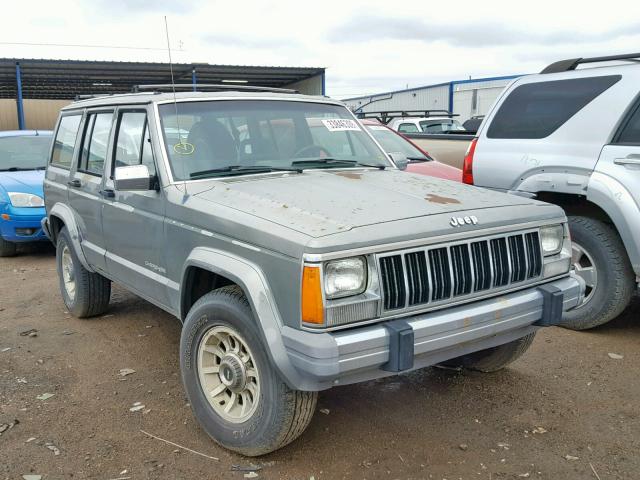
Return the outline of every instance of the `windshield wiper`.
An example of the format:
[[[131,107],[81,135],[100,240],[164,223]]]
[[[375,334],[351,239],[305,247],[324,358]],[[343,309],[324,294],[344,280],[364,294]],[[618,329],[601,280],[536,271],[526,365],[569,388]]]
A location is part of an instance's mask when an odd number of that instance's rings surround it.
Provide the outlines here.
[[[46,168],[47,167],[22,168],[24,167],[8,167],[10,168],[0,169],[0,171],[5,171],[14,172],[23,171],[42,170]]]
[[[231,165],[229,166],[190,173],[190,179],[203,178],[214,176],[219,176],[215,174],[227,174],[224,176],[233,175],[241,175],[247,173],[265,173],[279,171],[302,173],[302,170],[298,168],[286,168],[266,166],[251,166]]]
[[[431,159],[426,157],[419,157],[415,156],[417,157],[407,157],[407,161],[408,160],[411,162],[426,162],[431,161]]]
[[[338,159],[330,157],[320,157],[318,158],[310,159],[293,161],[291,165],[293,166],[296,165],[302,166],[307,165],[313,165],[317,164],[334,166],[338,167],[345,164],[351,166],[361,166],[366,167],[377,168],[381,170],[385,170],[386,166],[381,164],[369,164],[363,163],[353,160],[342,159]]]

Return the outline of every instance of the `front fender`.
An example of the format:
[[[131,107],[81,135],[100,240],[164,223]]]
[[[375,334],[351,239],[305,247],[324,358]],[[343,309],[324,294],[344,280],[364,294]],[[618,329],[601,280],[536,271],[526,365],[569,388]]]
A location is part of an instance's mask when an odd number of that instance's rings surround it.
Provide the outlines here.
[[[292,364],[287,353],[283,340],[283,332],[293,329],[283,325],[274,299],[271,290],[264,274],[258,266],[230,253],[206,247],[197,247],[190,254],[185,262],[180,289],[180,314],[183,319],[186,315],[186,309],[182,301],[186,293],[182,290],[186,284],[186,278],[189,267],[198,267],[223,276],[231,280],[242,288],[250,304],[256,320],[263,345],[273,364],[283,380],[293,389],[307,390],[313,387]],[[318,341],[322,341],[323,334],[318,334]]]
[[[597,205],[605,211],[614,224],[624,244],[635,274],[640,277],[640,234],[640,210],[631,193],[620,183],[612,177],[596,171],[591,176],[587,190],[587,200]]]
[[[61,203],[57,203],[48,211],[49,227],[50,229],[51,227],[50,217],[55,217],[62,221],[69,232],[74,250],[85,269],[91,272],[94,272],[94,270],[87,261],[81,246],[81,239],[78,226],[72,209],[68,205]],[[57,239],[51,238],[52,242],[53,242]]]

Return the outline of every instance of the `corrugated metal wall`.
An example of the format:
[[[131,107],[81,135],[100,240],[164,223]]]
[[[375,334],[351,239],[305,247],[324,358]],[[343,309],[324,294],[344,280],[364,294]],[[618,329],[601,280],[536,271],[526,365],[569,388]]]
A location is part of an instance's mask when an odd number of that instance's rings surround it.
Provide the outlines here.
[[[25,129],[51,130],[54,126],[61,108],[72,102],[68,100],[52,100],[30,99],[24,99],[23,102],[25,121]],[[16,100],[12,99],[0,99],[0,130],[18,130],[17,109]]]
[[[366,111],[417,110],[448,110],[448,96],[449,88],[447,84],[404,91],[359,98],[345,101],[348,107],[354,110],[361,108]]]
[[[453,112],[459,115],[458,120],[463,122],[472,116],[487,114],[495,101],[512,79],[505,79],[499,80],[464,83],[454,83],[453,88]]]
[[[15,130],[18,128],[17,113],[17,109],[16,100],[10,99],[0,99],[0,130]]]
[[[302,94],[313,95],[323,95],[322,86],[323,80],[322,75],[318,75],[286,86],[286,88],[297,90]]]
[[[54,128],[60,109],[72,102],[69,100],[52,100],[30,99],[25,99],[24,103],[25,125],[27,129],[35,129],[50,130]]]

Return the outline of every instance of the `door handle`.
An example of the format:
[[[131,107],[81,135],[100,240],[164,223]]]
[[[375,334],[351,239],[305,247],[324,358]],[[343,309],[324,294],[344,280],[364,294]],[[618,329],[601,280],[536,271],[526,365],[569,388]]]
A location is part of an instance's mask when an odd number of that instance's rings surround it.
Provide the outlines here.
[[[82,186],[80,180],[76,179],[72,179],[74,180],[69,180],[67,183],[68,186],[73,187],[80,187]]]
[[[114,198],[115,196],[115,191],[111,189],[105,189],[99,191],[100,195],[105,198]]]
[[[630,154],[623,158],[615,158],[614,160],[614,164],[621,165],[640,165],[640,154]]]

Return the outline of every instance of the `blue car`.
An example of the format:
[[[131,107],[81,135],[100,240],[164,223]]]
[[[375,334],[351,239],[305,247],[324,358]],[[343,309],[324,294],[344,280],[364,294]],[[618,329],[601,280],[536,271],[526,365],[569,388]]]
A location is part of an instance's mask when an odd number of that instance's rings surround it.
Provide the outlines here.
[[[0,132],[0,257],[15,255],[17,243],[48,240],[41,228],[41,220],[45,215],[43,192],[44,172],[49,154],[52,138],[52,131],[37,131],[24,130]]]

